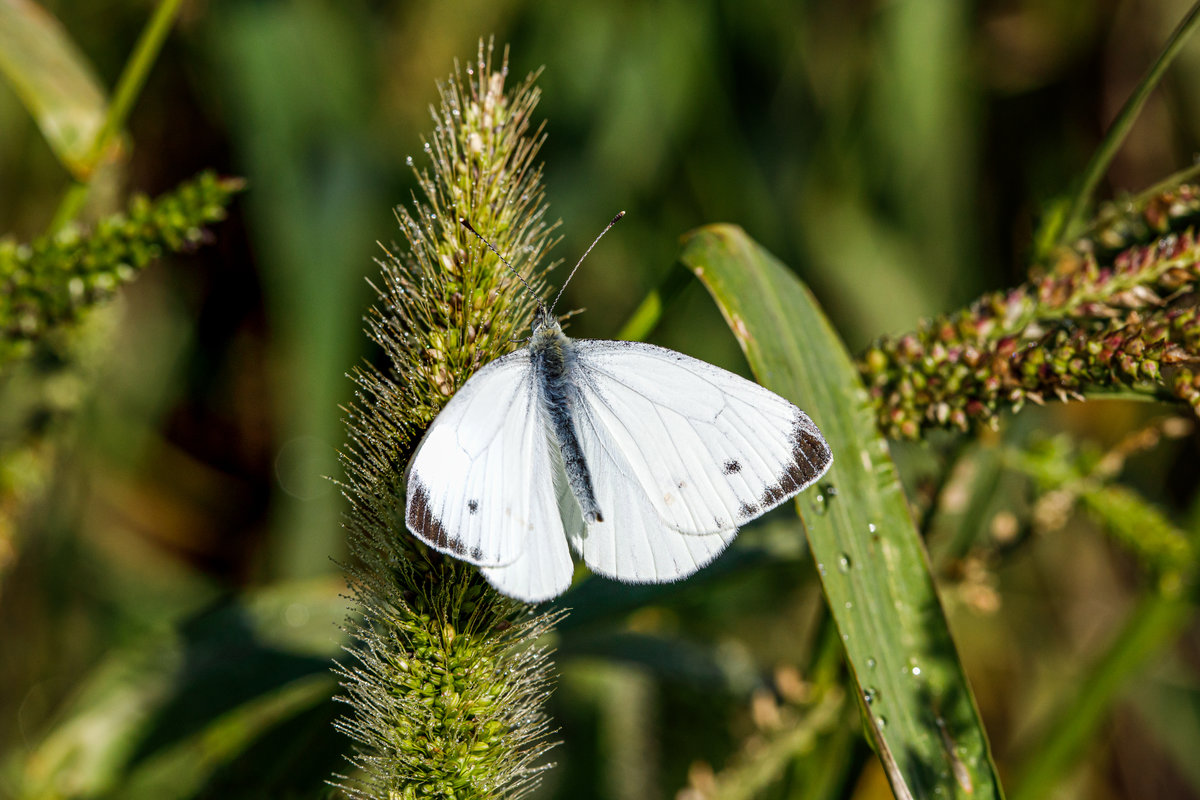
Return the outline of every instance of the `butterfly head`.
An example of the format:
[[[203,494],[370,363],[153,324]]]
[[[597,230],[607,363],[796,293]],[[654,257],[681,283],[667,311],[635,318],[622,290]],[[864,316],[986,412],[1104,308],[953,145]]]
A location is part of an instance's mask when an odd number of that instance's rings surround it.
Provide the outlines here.
[[[540,304],[535,314],[532,327],[533,331],[533,338],[561,336],[562,332],[561,326],[559,320],[547,306]]]

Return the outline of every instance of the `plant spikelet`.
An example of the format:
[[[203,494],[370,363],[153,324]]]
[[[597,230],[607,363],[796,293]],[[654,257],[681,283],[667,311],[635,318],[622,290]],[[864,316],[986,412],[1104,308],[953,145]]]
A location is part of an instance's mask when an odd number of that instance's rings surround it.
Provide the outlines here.
[[[462,217],[489,238],[540,295],[545,290],[537,266],[552,243],[536,156],[544,136],[530,121],[538,96],[533,76],[506,92],[507,56],[494,65],[492,46],[481,43],[477,59],[440,86],[440,104],[432,110],[434,134],[422,144],[430,166],[415,170],[420,197],[397,211],[404,246],[385,249],[377,302],[366,318],[368,336],[383,350],[387,366],[364,365],[354,373],[357,401],[347,412],[348,443],[341,454],[351,508],[346,517],[354,561],[348,571],[359,617],[349,623],[355,643],[338,671],[350,710],[338,726],[356,742],[355,774],[338,779],[345,792],[356,798],[520,796],[538,781],[540,759],[550,746],[548,718],[541,708],[551,685],[549,652],[533,643],[553,627],[558,615],[537,612],[495,593],[470,566],[427,550],[405,531],[403,473],[419,437],[456,389],[478,368],[512,349],[538,300],[497,257],[459,224]]]
[[[1056,253],[1053,263],[1035,270],[1028,282],[1012,290],[988,294],[958,312],[924,321],[916,331],[899,337],[880,339],[858,362],[885,433],[912,439],[928,428],[943,427],[965,430],[973,423],[994,424],[1001,409],[1018,410],[1027,402],[1080,399],[1086,394],[1125,391],[1184,402],[1200,413],[1200,314],[1196,301],[1200,286],[1200,242],[1193,224],[1200,213],[1200,188],[1187,184],[1160,192],[1120,212],[1106,209],[1088,237]]]
[[[77,320],[86,310],[113,296],[119,287],[133,279],[146,265],[165,254],[194,248],[206,239],[206,226],[224,219],[230,199],[245,186],[240,178],[222,178],[207,171],[153,201],[142,195],[134,196],[125,212],[104,218],[88,232],[71,225],[56,234],[39,238],[28,246],[0,238],[0,366],[30,353],[36,343]]]

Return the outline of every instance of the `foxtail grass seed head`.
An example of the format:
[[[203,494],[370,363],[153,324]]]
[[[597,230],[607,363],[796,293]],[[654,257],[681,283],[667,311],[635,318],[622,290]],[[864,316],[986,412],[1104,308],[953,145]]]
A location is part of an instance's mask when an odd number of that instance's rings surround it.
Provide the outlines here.
[[[384,365],[365,364],[353,372],[357,402],[345,411],[348,441],[341,454],[353,561],[347,568],[358,615],[348,623],[354,644],[338,669],[348,710],[338,725],[355,743],[354,774],[338,777],[339,785],[354,798],[406,797],[520,796],[537,784],[552,731],[542,705],[552,686],[550,652],[536,642],[552,630],[559,613],[536,612],[489,589],[474,568],[426,549],[404,533],[404,470],[420,436],[444,404],[476,369],[511,350],[545,292],[543,261],[552,243],[537,154],[545,136],[532,117],[539,95],[533,74],[509,89],[507,53],[497,61],[492,45],[481,41],[477,57],[439,86],[439,103],[431,109],[433,134],[422,142],[423,157],[409,160],[417,180],[417,196],[396,211],[402,243],[383,249],[377,301],[366,317],[366,334],[382,350]],[[491,240],[532,287],[532,292],[458,221],[465,217]]]

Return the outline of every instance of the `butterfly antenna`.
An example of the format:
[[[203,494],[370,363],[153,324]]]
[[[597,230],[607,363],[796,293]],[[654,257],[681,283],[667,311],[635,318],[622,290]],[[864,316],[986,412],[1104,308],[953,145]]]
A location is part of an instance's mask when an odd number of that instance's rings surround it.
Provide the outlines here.
[[[473,234],[493,252],[497,255],[500,260],[518,279],[522,283],[538,305],[544,310],[545,304],[532,288],[526,280],[491,242],[480,234],[470,223],[466,218],[460,218],[460,224]]]
[[[587,249],[574,267],[566,280],[563,284],[550,307],[550,311],[552,312],[563,292],[577,270],[587,256],[606,233],[625,215],[626,211],[621,211],[615,216],[601,232]]]

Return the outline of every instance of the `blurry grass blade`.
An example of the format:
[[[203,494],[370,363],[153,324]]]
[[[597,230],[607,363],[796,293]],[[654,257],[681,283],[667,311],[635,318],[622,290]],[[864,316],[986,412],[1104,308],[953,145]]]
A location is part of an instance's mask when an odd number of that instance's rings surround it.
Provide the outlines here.
[[[639,341],[644,339],[654,330],[661,318],[663,309],[680,294],[689,281],[688,272],[673,265],[657,287],[648,293],[622,328],[616,338],[623,340]]]
[[[738,339],[756,375],[765,386],[799,403],[822,429],[834,453],[834,464],[820,485],[801,495],[800,504],[814,509],[804,520],[826,597],[862,698],[868,729],[897,796],[994,798],[1002,796],[987,740],[936,594],[923,547],[913,523],[885,441],[878,433],[853,361],[806,288],[781,264],[734,226],[709,226],[687,236],[681,258],[705,283]]]
[[[1162,747],[1192,795],[1200,798],[1200,760],[1195,757],[1200,745],[1200,689],[1191,673],[1191,667],[1181,660],[1168,658],[1159,660],[1145,680],[1133,682],[1127,688],[1125,695],[1141,722],[1139,729],[1150,733],[1153,740]]]
[[[956,562],[966,557],[984,530],[987,523],[998,513],[1012,507],[1014,483],[1024,487],[1024,482],[1004,470],[1003,449],[990,443],[972,442],[966,448],[939,495],[940,506],[936,509],[931,526],[922,526],[927,538],[935,574],[941,575]],[[952,510],[951,496],[965,496],[967,503],[960,509]]]
[[[264,735],[306,711],[323,704],[332,708],[331,698],[336,687],[332,676],[326,671],[304,676],[264,692],[230,711],[212,719],[198,732],[136,764],[119,795],[128,800],[176,800],[215,795],[214,785],[221,788],[229,781],[221,774],[221,769],[247,752]],[[281,764],[272,764],[272,769],[280,769]],[[326,719],[322,727],[331,727]],[[267,782],[274,789],[279,784]]]
[[[332,696],[335,686],[328,672],[329,659],[340,651],[344,634],[336,626],[349,612],[340,581],[327,579],[277,585],[189,620],[182,628],[151,636],[138,647],[116,653],[98,664],[82,686],[78,697],[27,756],[22,778],[22,797],[184,797],[216,771],[242,756],[268,731]],[[173,794],[164,792],[164,772],[176,775]],[[314,780],[319,782],[329,770],[321,767]],[[326,718],[320,727],[333,731]]]
[[[557,628],[564,638],[560,653],[570,649],[569,641],[576,631],[592,629],[616,624],[630,613],[648,605],[660,604],[681,596],[691,596],[719,591],[723,582],[737,580],[778,560],[780,554],[764,547],[745,546],[740,543],[739,548],[733,548],[709,566],[686,581],[663,584],[639,584],[633,585],[592,577],[577,583],[564,595],[558,605],[572,610]]]
[[[94,169],[103,156],[108,143],[124,125],[135,101],[140,94],[151,69],[176,17],[182,0],[159,0],[154,13],[146,24],[114,90],[113,98],[102,126],[92,141],[87,164],[87,169]]]
[[[1112,712],[1113,705],[1135,675],[1144,670],[1152,660],[1162,658],[1168,644],[1178,638],[1193,617],[1194,609],[1187,601],[1173,595],[1155,594],[1143,599],[1125,622],[1116,639],[1095,665],[1088,669],[1076,693],[1057,710],[1048,730],[1038,739],[1019,770],[1013,795],[1015,800],[1035,800],[1051,796],[1089,746],[1097,743],[1097,732]]]
[[[719,692],[747,697],[752,690],[762,685],[762,677],[748,663],[679,637],[623,631],[609,634],[572,637],[557,648],[559,660],[566,664],[575,659],[598,659],[632,666],[675,687],[685,687],[698,691]]]
[[[274,409],[280,420],[279,441],[313,442],[314,459],[300,465],[301,473],[314,482],[310,499],[284,493],[272,514],[272,562],[278,574],[301,578],[326,573],[346,546],[338,525],[341,498],[317,485],[319,475],[334,472],[332,443],[341,438],[337,416],[329,412],[347,400],[343,369],[359,354],[357,326],[349,323],[365,303],[365,266],[370,264],[387,200],[380,194],[380,169],[362,138],[370,117],[364,53],[338,3],[218,3],[205,25],[207,57],[215,67],[221,100],[230,110],[230,147],[247,166],[253,190],[247,197],[248,232],[256,250],[271,331],[272,358],[284,366],[272,377]]]
[[[1162,576],[1174,576],[1174,581],[1193,572],[1195,563],[1195,546],[1188,534],[1176,526],[1160,509],[1129,487],[1110,482],[1115,475],[1105,474],[1096,466],[1094,454],[1080,453],[1067,436],[1059,436],[1038,443],[1024,450],[1011,452],[1007,459],[1009,463],[1035,480],[1044,498],[1050,498],[1052,502],[1072,504],[1078,501],[1117,542],[1136,556],[1142,564]],[[1112,458],[1116,450],[1105,455],[1105,460]]]
[[[101,124],[85,147],[85,151],[73,163],[72,168],[76,181],[63,196],[51,225],[51,231],[57,231],[76,218],[85,203],[98,172],[106,163],[106,159],[115,159],[121,155],[121,148],[110,146],[123,127],[129,114],[145,83],[170,30],[182,0],[159,0],[154,13],[148,21],[120,76]]]
[[[1070,241],[1082,227],[1087,210],[1097,187],[1152,92],[1184,45],[1200,24],[1200,2],[1196,2],[1188,11],[1164,46],[1158,57],[1143,77],[1116,116],[1086,168],[1082,181],[1065,216],[1052,218],[1051,225],[1059,226],[1052,236],[1039,235],[1041,241],[1051,240],[1056,244],[1064,244]]]
[[[52,149],[62,164],[78,179],[83,179],[90,170],[89,158],[95,137],[103,125],[106,114],[106,101],[103,90],[85,56],[81,53],[55,18],[38,5],[28,0],[0,0],[0,69],[37,122]]]
[[[1084,506],[1109,529],[1117,541],[1136,554],[1140,560],[1160,573],[1184,572],[1193,569],[1195,562],[1195,550],[1185,534],[1157,507],[1149,502],[1137,492],[1123,485],[1114,484],[1085,491],[1081,496]]]
[[[833,731],[846,704],[845,693],[838,688],[825,693],[818,702],[806,709],[799,723],[763,735],[752,751],[738,755],[734,762],[717,776],[715,789],[710,796],[719,800],[750,800],[767,795],[770,786],[800,758],[812,754],[819,746],[821,737]]]

